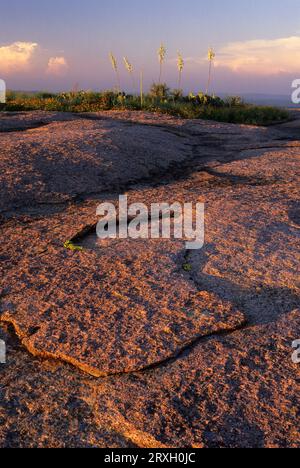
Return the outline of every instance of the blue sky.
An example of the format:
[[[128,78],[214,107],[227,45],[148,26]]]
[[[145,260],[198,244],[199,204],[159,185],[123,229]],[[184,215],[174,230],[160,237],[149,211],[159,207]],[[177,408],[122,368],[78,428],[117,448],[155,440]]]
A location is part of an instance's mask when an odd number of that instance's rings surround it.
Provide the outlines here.
[[[137,71],[144,70],[147,85],[158,79],[158,62],[156,52],[161,42],[165,44],[168,52],[163,77],[174,88],[177,82],[176,54],[179,49],[185,59],[185,68],[183,76],[183,84],[186,90],[197,90],[205,87],[207,68],[206,58],[208,46],[213,46],[216,52],[214,88],[216,92],[255,92],[289,94],[291,80],[300,77],[299,47],[300,43],[300,0],[212,0],[205,2],[201,0],[84,0],[15,0],[1,1],[0,53],[0,78],[6,79],[8,87],[18,89],[69,89],[77,82],[81,88],[108,88],[114,85],[114,75],[108,60],[108,52],[113,51],[119,62],[123,88],[130,88],[130,81],[121,62],[124,55],[128,56]]]

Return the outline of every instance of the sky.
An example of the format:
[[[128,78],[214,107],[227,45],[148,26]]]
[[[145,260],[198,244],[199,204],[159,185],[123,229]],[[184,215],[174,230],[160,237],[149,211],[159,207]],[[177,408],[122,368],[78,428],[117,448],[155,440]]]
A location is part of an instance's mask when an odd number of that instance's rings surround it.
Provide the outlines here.
[[[163,78],[172,89],[178,87],[177,50],[182,54],[185,63],[182,82],[185,91],[195,91],[205,90],[208,72],[207,50],[210,46],[214,48],[216,55],[213,72],[213,91],[217,93],[239,94],[243,93],[290,94],[292,81],[300,77],[300,0],[290,0],[141,0],[0,0],[0,78],[5,80],[9,89],[62,91],[74,88],[99,90],[113,88],[116,84],[116,78],[108,57],[112,51],[117,60],[123,89],[132,91],[133,85],[130,77],[123,64],[123,57],[127,56],[134,69],[136,87],[142,69],[145,77],[145,87],[158,80],[159,70],[157,51],[161,43],[165,45],[167,54],[163,70]]]

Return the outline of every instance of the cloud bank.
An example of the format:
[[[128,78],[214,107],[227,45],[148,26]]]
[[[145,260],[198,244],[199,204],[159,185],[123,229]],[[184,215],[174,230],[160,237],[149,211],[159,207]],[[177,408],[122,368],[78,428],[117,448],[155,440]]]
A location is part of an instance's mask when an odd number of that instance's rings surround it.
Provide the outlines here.
[[[215,62],[216,66],[228,68],[235,72],[256,74],[263,75],[274,75],[282,73],[291,74],[299,74],[300,66],[300,36],[292,36],[290,37],[282,38],[271,40],[255,40],[240,42],[234,42],[229,44],[217,51],[217,57]]]
[[[290,36],[285,38],[232,42],[216,50],[215,66],[226,68],[231,71],[241,74],[249,74],[263,76],[272,76],[282,74],[286,74],[298,76],[300,69],[300,36]],[[185,63],[192,65],[205,65],[207,62],[207,54],[203,57],[185,57]],[[172,63],[176,63],[174,59]]]
[[[30,67],[30,63],[38,44],[31,42],[15,42],[9,45],[0,46],[0,57],[1,71],[6,74],[9,74],[21,71],[25,71]]]

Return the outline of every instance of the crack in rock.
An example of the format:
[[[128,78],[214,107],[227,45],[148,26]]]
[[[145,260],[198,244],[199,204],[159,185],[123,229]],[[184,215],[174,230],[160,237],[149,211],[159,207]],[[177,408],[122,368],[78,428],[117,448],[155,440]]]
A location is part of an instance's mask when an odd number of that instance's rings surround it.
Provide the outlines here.
[[[51,122],[33,122],[35,123],[25,125],[23,126],[14,126],[10,128],[9,126],[5,127],[6,126],[1,126],[0,129],[0,133],[13,133],[26,132],[32,130],[34,130],[45,127],[51,124]]]
[[[46,252],[41,256],[30,256],[19,263],[15,271],[7,277],[8,284],[3,281],[2,287],[9,289],[9,293],[0,303],[1,321],[11,323],[25,346],[33,355],[65,361],[96,377],[102,377],[107,375],[140,371],[160,364],[177,356],[185,349],[204,337],[237,329],[245,324],[245,316],[229,303],[206,291],[199,291],[182,271],[178,271],[177,252],[183,245],[183,241],[166,240],[134,241],[129,239],[117,241],[103,241],[99,248],[73,253],[56,246],[52,252]],[[30,296],[24,296],[21,284],[30,285]],[[16,274],[16,288],[11,287]]]

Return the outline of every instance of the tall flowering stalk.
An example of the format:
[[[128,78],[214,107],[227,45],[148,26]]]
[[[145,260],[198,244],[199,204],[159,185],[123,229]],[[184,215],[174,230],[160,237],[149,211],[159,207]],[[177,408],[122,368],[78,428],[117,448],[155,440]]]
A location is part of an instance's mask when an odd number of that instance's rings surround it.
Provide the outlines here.
[[[134,74],[134,70],[133,66],[129,61],[127,57],[125,57],[123,58],[125,66],[132,80],[133,89],[135,92],[135,85]]]
[[[207,87],[206,94],[208,95],[210,88],[212,76],[212,70],[213,62],[216,56],[214,51],[213,48],[209,48],[208,52],[209,68],[208,82]]]
[[[182,75],[184,67],[184,61],[182,56],[178,50],[177,56],[178,55],[177,61],[177,65],[179,74],[178,81],[178,88],[180,91],[181,87],[182,79]]]
[[[162,43],[158,51],[158,55],[160,66],[159,83],[160,85],[162,80],[163,63],[164,63],[167,51],[164,45]]]
[[[140,94],[141,108],[143,108],[144,102],[144,95],[143,84],[144,78],[143,71],[141,71],[140,76]]]
[[[117,61],[113,54],[111,52],[109,56],[111,63],[112,67],[116,74],[117,82],[118,91],[121,92],[121,87],[120,76],[119,74]]]

